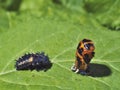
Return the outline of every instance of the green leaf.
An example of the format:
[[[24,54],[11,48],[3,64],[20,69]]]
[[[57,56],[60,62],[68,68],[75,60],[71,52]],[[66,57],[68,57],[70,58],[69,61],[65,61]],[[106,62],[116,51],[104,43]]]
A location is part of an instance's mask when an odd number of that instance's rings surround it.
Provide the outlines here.
[[[18,11],[22,2],[22,0],[0,0],[0,8],[4,9],[8,11]]]
[[[96,18],[102,26],[103,26],[111,30],[120,30],[120,19],[119,14],[120,16],[120,9],[119,11],[120,6],[119,3],[120,5],[120,0],[103,0],[105,1],[97,0],[85,0],[85,2],[84,7],[87,12],[94,15],[95,17],[93,18]]]
[[[93,26],[86,25],[80,25],[68,22],[69,21],[61,21],[56,19],[42,18],[38,18],[30,16],[28,17],[24,16],[25,20],[19,19],[18,23],[17,23],[16,27],[12,27],[8,32],[4,33],[0,36],[0,50],[1,48],[0,55],[1,58],[0,63],[0,86],[1,90],[5,90],[9,88],[9,90],[14,90],[12,89],[19,90],[34,90],[32,89],[39,90],[47,89],[50,90],[56,89],[57,90],[61,89],[66,90],[64,89],[80,90],[78,89],[85,90],[115,90],[119,88],[120,66],[119,58],[120,50],[119,46],[120,42],[119,40],[120,36],[119,32],[115,32],[104,30],[100,30],[104,28],[100,28],[102,27],[97,28]],[[93,77],[89,76],[82,76],[78,74],[73,73],[70,69],[75,59],[75,53],[76,47],[80,40],[84,39],[82,38],[87,38],[91,39],[95,42],[96,50],[95,49],[96,54],[94,59],[90,62],[95,64],[94,68],[93,66],[91,66],[94,70],[93,72],[95,76],[98,71],[95,71],[101,69],[102,76],[97,76]],[[33,71],[16,71],[14,67],[15,63],[15,61],[14,60],[29,52],[36,52],[39,51],[43,51],[47,54],[49,55],[50,59],[53,63],[53,67],[49,70],[47,72],[39,71],[41,72]],[[105,75],[103,71],[103,69],[109,69],[110,69],[111,73],[109,75]],[[105,66],[105,68],[104,67],[102,68],[101,66]]]
[[[1,14],[0,12],[0,33],[4,28],[4,30],[9,28],[10,24],[9,23],[9,13],[6,12],[2,10],[0,10]]]
[[[84,11],[83,7],[85,2],[82,1],[62,0],[62,5],[53,4],[51,0],[46,2],[42,0],[37,0],[33,2],[33,0],[23,0],[19,13],[9,13],[9,24],[6,19],[0,18],[2,23],[1,23],[0,27],[3,27],[3,31],[0,35],[0,89],[3,90],[44,90],[65,90],[69,89],[74,90],[119,90],[120,64],[119,58],[120,52],[120,47],[119,49],[120,41],[120,33],[116,31],[107,30],[107,29],[101,26],[100,22],[102,14],[99,12],[99,8],[95,9],[96,12],[91,15],[90,13]],[[88,38],[92,40],[95,44],[95,56],[92,60],[90,66],[91,76],[83,76],[79,74],[72,72],[70,68],[73,64],[75,60],[75,54],[76,48],[80,40],[84,38]],[[46,72],[42,71],[38,72],[34,70],[35,71],[16,71],[14,66],[15,64],[15,60],[22,56],[26,53],[32,53],[40,51],[38,52],[44,51],[49,56],[51,61],[53,64],[52,68]],[[104,10],[109,9],[109,8],[102,7],[100,11],[104,12],[106,14]],[[10,25],[11,27],[6,30],[7,25]],[[97,0],[89,0],[92,1],[100,2]],[[7,16],[2,15],[2,18]],[[118,14],[115,14],[114,17]],[[105,2],[109,0],[103,1]],[[115,10],[117,9],[112,9]],[[113,20],[116,21],[118,20]]]

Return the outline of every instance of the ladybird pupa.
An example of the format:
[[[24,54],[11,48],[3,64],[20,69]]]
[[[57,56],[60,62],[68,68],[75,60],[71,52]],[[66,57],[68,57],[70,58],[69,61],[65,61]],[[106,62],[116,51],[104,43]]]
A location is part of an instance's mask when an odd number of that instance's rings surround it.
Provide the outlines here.
[[[94,53],[95,47],[93,41],[89,39],[82,39],[84,40],[80,41],[77,47],[76,54],[75,64],[71,67],[71,70],[75,72],[76,73],[81,73],[83,75],[87,74],[89,71],[89,64],[91,60],[94,56],[95,52]]]

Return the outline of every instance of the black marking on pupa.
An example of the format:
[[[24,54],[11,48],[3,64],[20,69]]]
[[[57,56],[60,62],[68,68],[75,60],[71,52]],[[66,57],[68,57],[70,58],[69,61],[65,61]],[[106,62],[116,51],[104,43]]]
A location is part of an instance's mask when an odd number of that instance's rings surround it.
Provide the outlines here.
[[[31,70],[31,71],[35,69],[35,70],[39,71],[42,70],[46,71],[52,67],[52,63],[50,61],[48,56],[44,54],[44,52],[41,53],[40,52],[33,54],[34,53],[28,54],[26,54],[18,59],[17,61],[16,59],[16,63],[15,66],[16,70]]]

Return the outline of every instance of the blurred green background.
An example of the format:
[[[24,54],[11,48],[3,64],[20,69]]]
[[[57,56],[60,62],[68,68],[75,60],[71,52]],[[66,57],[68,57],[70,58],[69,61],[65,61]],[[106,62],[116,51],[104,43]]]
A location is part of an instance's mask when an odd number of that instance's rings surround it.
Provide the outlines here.
[[[120,53],[120,46],[119,48],[120,42],[120,0],[102,0],[104,1],[98,0],[33,0],[0,0],[0,90],[39,90],[69,90],[119,90],[120,65],[120,61],[119,57]],[[84,76],[77,74],[73,73],[70,69],[73,64],[75,60],[75,54],[76,48],[80,40],[84,38],[88,38],[92,40],[95,44],[96,49],[95,50],[96,54],[91,63],[90,68],[91,66],[92,76]],[[14,66],[17,59],[26,53],[40,52],[44,51],[49,57],[53,64],[52,68],[46,72],[40,71],[41,72],[33,71],[16,71]]]

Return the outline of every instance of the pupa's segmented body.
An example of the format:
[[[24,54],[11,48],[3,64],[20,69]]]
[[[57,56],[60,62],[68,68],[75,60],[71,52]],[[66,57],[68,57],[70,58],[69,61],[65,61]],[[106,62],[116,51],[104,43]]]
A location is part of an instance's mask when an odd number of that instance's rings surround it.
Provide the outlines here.
[[[77,47],[76,54],[76,58],[75,63],[71,68],[71,70],[77,73],[81,72],[79,73],[83,74],[87,74],[88,70],[89,71],[88,67],[91,60],[94,56],[95,53],[94,50],[95,49],[94,44],[92,41],[92,40],[87,39],[83,39],[82,42],[81,40]]]

